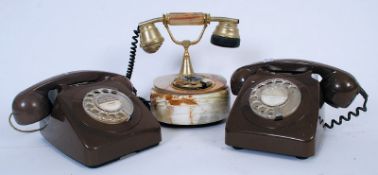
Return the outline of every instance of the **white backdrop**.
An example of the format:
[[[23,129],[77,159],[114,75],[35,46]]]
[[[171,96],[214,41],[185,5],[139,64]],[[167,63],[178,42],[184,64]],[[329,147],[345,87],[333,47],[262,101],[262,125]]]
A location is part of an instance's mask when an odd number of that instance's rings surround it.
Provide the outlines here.
[[[72,0],[58,1],[36,0],[0,0],[0,80],[1,84],[0,101],[1,110],[0,135],[0,174],[170,174],[317,174],[378,174],[375,161],[378,155],[377,96],[378,82],[373,70],[376,70],[378,54],[378,1],[371,0],[303,1],[298,0],[276,1],[268,0],[198,1],[124,1],[88,0],[78,1]],[[162,127],[163,140],[159,146],[96,169],[87,168],[65,156],[45,141],[39,133],[25,134],[14,131],[8,126],[7,117],[11,110],[11,103],[15,95],[22,90],[50,76],[75,70],[102,70],[124,74],[127,65],[132,32],[139,22],[162,15],[164,12],[195,11],[207,12],[215,16],[235,17],[240,19],[241,46],[236,49],[225,49],[211,45],[209,41],[215,24],[210,25],[201,42],[190,49],[195,71],[220,74],[229,80],[233,71],[240,66],[271,58],[304,58],[333,65],[353,74],[370,95],[369,111],[336,129],[323,131],[317,144],[316,155],[306,160],[300,160],[287,156],[248,150],[236,151],[224,144],[224,123],[210,127],[185,129]],[[178,72],[183,49],[175,45],[170,41],[166,31],[159,25],[160,31],[167,40],[156,54],[147,54],[139,48],[132,81],[142,96],[148,97],[153,80],[156,76]],[[200,28],[178,27],[172,30],[181,38],[194,38]],[[346,111],[327,108],[327,120]],[[361,104],[361,98],[356,99],[354,106]]]

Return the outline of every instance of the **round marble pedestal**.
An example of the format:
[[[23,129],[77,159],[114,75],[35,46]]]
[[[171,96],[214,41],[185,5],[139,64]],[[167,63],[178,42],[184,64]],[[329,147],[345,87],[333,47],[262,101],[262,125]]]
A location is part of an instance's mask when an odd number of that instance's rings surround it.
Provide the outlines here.
[[[205,89],[191,90],[184,90],[173,87],[171,83],[172,83],[176,75],[172,75],[162,76],[155,79],[151,94],[151,109],[158,121],[168,124],[179,125],[198,125],[212,123],[225,119],[228,114],[230,106],[229,101],[229,94],[225,79],[221,76],[210,74],[200,74],[211,80],[214,84],[210,87]]]

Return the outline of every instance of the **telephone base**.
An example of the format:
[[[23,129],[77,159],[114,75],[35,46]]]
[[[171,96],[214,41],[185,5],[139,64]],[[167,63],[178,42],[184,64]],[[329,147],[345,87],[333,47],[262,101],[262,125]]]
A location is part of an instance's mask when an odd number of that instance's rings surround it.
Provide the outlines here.
[[[151,93],[151,110],[159,122],[172,125],[188,126],[209,124],[224,120],[229,112],[229,91],[224,78],[217,75],[209,74],[197,74],[204,77],[205,77],[213,82],[212,86],[205,89],[198,89],[194,90],[180,89],[174,86],[172,83],[176,77],[176,75],[171,75],[159,77],[154,81],[154,87]]]

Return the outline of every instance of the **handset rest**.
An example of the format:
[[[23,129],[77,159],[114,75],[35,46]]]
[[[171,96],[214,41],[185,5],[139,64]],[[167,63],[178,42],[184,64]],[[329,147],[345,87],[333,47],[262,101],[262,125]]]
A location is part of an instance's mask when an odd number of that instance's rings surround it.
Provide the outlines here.
[[[108,79],[119,75],[112,73],[97,71],[75,71],[55,76],[38,83],[32,86],[21,92],[17,95],[13,101],[12,108],[14,117],[17,123],[21,125],[26,125],[34,123],[41,120],[45,117],[49,115],[51,111],[51,104],[48,98],[48,91],[55,89],[60,85],[68,85],[75,84],[83,82],[89,82],[100,81]],[[130,89],[132,89],[132,86],[130,82]]]
[[[241,67],[234,72],[231,79],[231,88],[234,95],[238,94],[245,81],[251,76],[257,73],[258,70],[271,72],[278,73],[301,73],[309,71],[318,74],[322,77],[321,83],[321,87],[325,102],[334,107],[348,107],[354,99],[357,94],[363,91],[355,78],[349,73],[340,69],[327,65],[315,62],[308,61],[304,60],[288,59],[282,59],[265,62],[262,62]]]

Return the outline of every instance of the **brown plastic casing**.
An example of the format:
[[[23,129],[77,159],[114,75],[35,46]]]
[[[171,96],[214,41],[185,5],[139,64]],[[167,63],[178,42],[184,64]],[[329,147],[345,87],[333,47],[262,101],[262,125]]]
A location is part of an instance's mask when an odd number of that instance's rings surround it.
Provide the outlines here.
[[[43,119],[40,125],[43,126],[47,121],[47,126],[40,132],[46,140],[68,156],[89,167],[96,167],[121,157],[127,154],[145,149],[158,144],[161,140],[160,124],[156,120],[152,114],[137,96],[134,94],[132,85],[126,77],[111,73],[92,71],[81,71],[60,75],[46,80],[33,86],[22,92],[16,97],[13,103],[13,110],[16,121],[20,124],[29,124],[37,121]],[[119,91],[129,97],[133,104],[133,112],[129,120],[118,124],[106,124],[91,118],[83,109],[83,99],[87,92],[101,88],[107,88]],[[53,103],[53,104],[42,106],[41,103],[45,104],[50,103],[47,94]],[[37,96],[42,98],[33,98]]]
[[[320,89],[319,82],[315,80],[311,77],[311,71],[297,74],[282,73],[278,74],[260,71],[258,71],[253,75],[249,76],[245,81],[234,103],[226,125],[226,144],[238,148],[246,148],[302,157],[308,157],[314,155],[316,129],[320,103]],[[265,119],[255,114],[250,107],[249,102],[249,95],[253,87],[265,80],[271,78],[280,78],[288,80],[297,85],[301,93],[301,104],[295,112],[281,120],[275,120]]]
[[[144,105],[121,81],[115,77],[105,81],[77,86],[63,86],[61,91],[56,98],[51,117],[48,118],[48,124],[46,128],[41,131],[42,135],[53,145],[72,158],[88,166],[98,166],[108,162],[119,158],[124,155],[156,145],[161,141],[160,124],[157,122],[152,114]],[[129,121],[118,124],[105,124],[91,119],[86,113],[82,107],[82,101],[85,94],[91,90],[106,87],[115,89],[127,95],[132,101],[134,105],[134,111]]]

